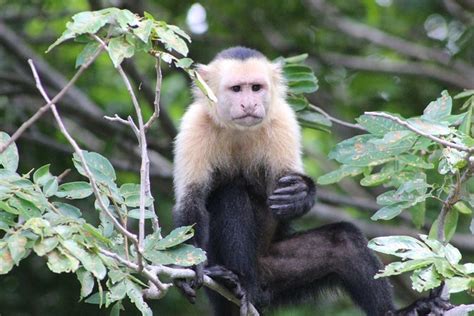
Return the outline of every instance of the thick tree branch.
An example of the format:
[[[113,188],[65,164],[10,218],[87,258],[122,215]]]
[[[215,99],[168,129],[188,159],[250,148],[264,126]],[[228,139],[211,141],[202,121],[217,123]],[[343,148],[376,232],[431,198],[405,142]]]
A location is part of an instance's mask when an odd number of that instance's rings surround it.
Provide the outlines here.
[[[426,61],[434,61],[440,64],[454,69],[468,80],[474,77],[474,67],[471,65],[461,60],[453,60],[449,54],[441,50],[420,45],[386,33],[380,30],[355,21],[345,17],[340,16],[337,8],[329,4],[324,0],[304,0],[311,12],[319,12],[318,16],[323,18],[323,22],[329,27],[340,31],[353,38],[367,40],[379,46],[388,48],[406,56],[412,57]]]
[[[468,78],[455,72],[453,72],[449,69],[430,64],[426,64],[418,62],[396,61],[371,57],[363,57],[353,56],[335,53],[322,53],[320,56],[324,62],[335,65],[363,71],[378,72],[396,74],[420,76],[432,78],[451,85],[461,88],[472,89],[474,86],[474,77]]]

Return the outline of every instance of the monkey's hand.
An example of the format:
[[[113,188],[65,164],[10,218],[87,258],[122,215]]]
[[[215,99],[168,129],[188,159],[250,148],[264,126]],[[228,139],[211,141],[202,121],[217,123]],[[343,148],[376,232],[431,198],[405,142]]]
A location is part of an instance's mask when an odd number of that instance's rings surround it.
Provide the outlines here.
[[[202,287],[203,283],[204,275],[204,264],[200,263],[194,267],[195,275],[194,279],[189,280],[187,279],[175,279],[174,282],[175,285],[180,291],[188,300],[190,303],[194,304],[196,299],[196,290]]]
[[[290,174],[282,177],[278,180],[277,185],[275,189],[268,199],[268,204],[274,215],[277,219],[284,220],[289,220],[301,216],[311,209],[314,204],[316,188],[312,179],[306,176],[298,174]]]

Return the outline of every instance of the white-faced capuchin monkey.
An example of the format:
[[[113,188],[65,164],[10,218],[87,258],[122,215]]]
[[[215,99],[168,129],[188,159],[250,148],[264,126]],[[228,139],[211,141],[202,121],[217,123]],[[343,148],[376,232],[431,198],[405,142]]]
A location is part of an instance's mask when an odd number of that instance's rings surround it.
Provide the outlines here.
[[[314,181],[304,174],[301,156],[300,131],[295,114],[286,101],[286,87],[279,64],[272,63],[259,51],[242,47],[233,47],[220,52],[209,65],[200,65],[198,71],[217,96],[218,102],[212,105],[200,90],[194,89],[195,102],[191,104],[183,118],[180,132],[176,139],[174,180],[177,203],[173,212],[175,226],[195,225],[195,235],[190,242],[207,251],[208,264],[195,266],[196,278],[192,280],[178,280],[177,285],[190,301],[195,300],[195,290],[202,285],[204,272],[226,286],[245,302],[252,302],[259,311],[312,297],[326,288],[342,288],[367,315],[424,315],[431,311],[439,316],[448,303],[435,298],[424,299],[401,311],[394,311],[391,286],[386,278],[374,279],[374,275],[382,268],[381,263],[367,247],[367,241],[358,229],[350,223],[336,223],[303,232],[291,232],[289,221],[308,212],[314,203],[316,191]],[[216,316],[239,315],[239,307],[214,292],[207,291]]]

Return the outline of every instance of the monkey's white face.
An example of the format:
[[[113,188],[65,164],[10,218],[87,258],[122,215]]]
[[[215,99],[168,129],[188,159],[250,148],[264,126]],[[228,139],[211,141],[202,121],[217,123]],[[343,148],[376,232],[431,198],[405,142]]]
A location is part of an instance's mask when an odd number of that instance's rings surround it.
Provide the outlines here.
[[[219,80],[217,95],[218,100],[217,109],[217,114],[220,120],[238,128],[255,126],[261,123],[265,118],[267,114],[271,100],[270,86],[271,82],[270,77],[270,70],[266,61],[255,59],[251,59],[246,61],[228,60],[221,63],[220,67],[221,80]]]

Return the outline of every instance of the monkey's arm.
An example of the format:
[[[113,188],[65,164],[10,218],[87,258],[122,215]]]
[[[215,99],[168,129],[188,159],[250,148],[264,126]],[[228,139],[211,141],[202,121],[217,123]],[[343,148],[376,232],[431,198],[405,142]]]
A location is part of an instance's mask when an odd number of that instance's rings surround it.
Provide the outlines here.
[[[301,216],[308,212],[314,204],[316,190],[315,185],[312,179],[304,175],[297,173],[290,173],[280,178],[275,189],[268,199],[268,204],[275,217],[280,220],[290,220]]]

